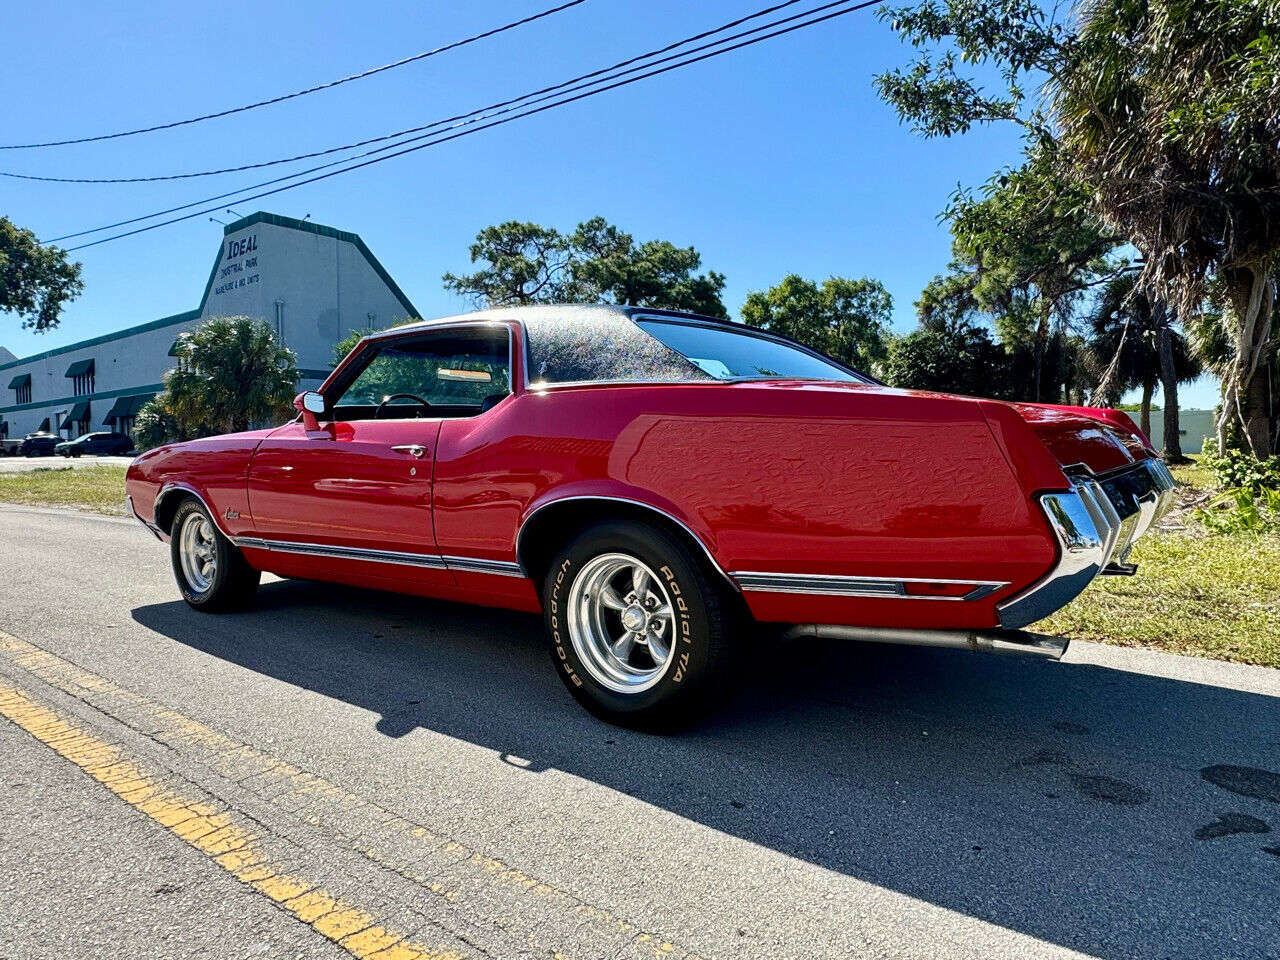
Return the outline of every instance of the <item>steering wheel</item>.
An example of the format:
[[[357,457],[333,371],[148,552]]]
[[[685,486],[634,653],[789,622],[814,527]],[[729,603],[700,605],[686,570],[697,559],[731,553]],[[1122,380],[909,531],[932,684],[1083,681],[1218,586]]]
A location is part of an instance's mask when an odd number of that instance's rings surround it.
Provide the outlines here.
[[[406,399],[413,400],[422,407],[424,412],[429,413],[431,409],[431,404],[422,398],[412,394],[404,393],[399,393],[386,397],[378,406],[374,415],[374,419],[378,419],[382,418],[384,409],[391,401],[399,399]]]

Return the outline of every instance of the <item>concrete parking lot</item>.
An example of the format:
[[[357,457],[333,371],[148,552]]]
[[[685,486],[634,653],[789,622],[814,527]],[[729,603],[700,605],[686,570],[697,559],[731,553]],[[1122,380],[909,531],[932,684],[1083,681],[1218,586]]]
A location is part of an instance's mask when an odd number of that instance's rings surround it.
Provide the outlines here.
[[[745,693],[728,711],[684,735],[651,737],[609,727],[580,711],[551,672],[537,617],[304,582],[265,582],[254,610],[221,618],[194,613],[177,599],[166,549],[132,520],[0,505],[0,717],[0,956],[266,956],[669,957],[1262,958],[1280,953],[1280,671],[1087,644],[1074,645],[1062,663],[1026,662],[944,650],[801,643],[764,650]]]

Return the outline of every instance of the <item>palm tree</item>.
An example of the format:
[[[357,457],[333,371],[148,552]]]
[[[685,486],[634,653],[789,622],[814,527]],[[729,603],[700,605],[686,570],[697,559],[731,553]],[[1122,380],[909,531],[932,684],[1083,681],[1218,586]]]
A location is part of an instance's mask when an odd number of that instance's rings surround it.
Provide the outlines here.
[[[166,397],[165,408],[188,436],[247,430],[254,424],[289,416],[299,377],[295,354],[278,346],[267,323],[242,316],[211,318],[180,338],[176,346],[179,364],[165,376]]]
[[[1083,9],[1069,80],[1055,79],[1055,109],[1064,145],[1081,178],[1093,186],[1093,205],[1104,222],[1130,240],[1144,256],[1143,286],[1155,303],[1172,302],[1184,316],[1198,315],[1213,279],[1220,283],[1234,351],[1224,379],[1218,443],[1225,446],[1229,429],[1237,425],[1255,455],[1266,456],[1276,447],[1280,418],[1270,411],[1268,392],[1274,355],[1275,268],[1280,261],[1280,73],[1280,0],[1225,0],[1208,4],[1179,0],[1090,0]],[[1164,368],[1172,376],[1172,358],[1166,350]]]
[[[1089,347],[1097,365],[1104,368],[1102,379],[1094,395],[1099,402],[1113,406],[1127,390],[1137,388],[1142,390],[1140,420],[1141,430],[1150,438],[1151,404],[1155,389],[1162,379],[1160,350],[1161,328],[1169,326],[1158,313],[1131,273],[1114,278],[1105,285],[1087,320],[1091,335]],[[1168,339],[1174,363],[1176,382],[1185,383],[1197,378],[1203,369],[1189,348],[1185,336],[1170,329]],[[1165,458],[1174,461],[1182,458],[1180,444],[1170,449],[1166,432]],[[1165,396],[1165,419],[1176,413],[1177,398]]]

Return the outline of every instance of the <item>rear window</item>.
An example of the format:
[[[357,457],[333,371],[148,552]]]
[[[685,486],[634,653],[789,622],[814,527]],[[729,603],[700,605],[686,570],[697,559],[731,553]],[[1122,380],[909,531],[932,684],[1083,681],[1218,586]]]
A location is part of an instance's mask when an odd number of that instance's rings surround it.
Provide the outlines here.
[[[633,319],[621,313],[569,307],[522,318],[527,336],[530,385],[590,382],[697,381],[726,381],[746,379],[812,379],[852,382],[871,382],[819,354],[743,327],[648,317]]]
[[[812,379],[851,382],[867,382],[863,378],[819,355],[774,338],[728,327],[652,319],[638,319],[635,324],[717,380],[754,379]]]
[[[530,384],[629,381],[681,381],[714,379],[680,354],[645,332],[625,314],[567,308],[552,315],[523,317],[528,343]]]

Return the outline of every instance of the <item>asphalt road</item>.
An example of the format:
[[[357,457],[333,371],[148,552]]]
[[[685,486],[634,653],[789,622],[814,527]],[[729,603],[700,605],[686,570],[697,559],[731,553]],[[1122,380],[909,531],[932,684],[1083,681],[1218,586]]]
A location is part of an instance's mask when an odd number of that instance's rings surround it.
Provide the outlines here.
[[[442,956],[1094,958],[1280,957],[1280,672],[1080,643],[1058,664],[925,649],[798,643],[764,651],[746,693],[728,711],[689,733],[660,739],[611,728],[582,713],[552,674],[537,618],[305,582],[266,582],[254,611],[219,618],[193,613],[177,600],[165,548],[132,521],[0,506],[0,712],[0,915],[0,957],[92,955],[97,943],[152,956],[331,956],[342,931],[309,928],[303,908],[190,839],[141,799],[159,788],[206,803],[252,840],[255,860],[322,889]],[[67,759],[108,746],[110,761]]]

